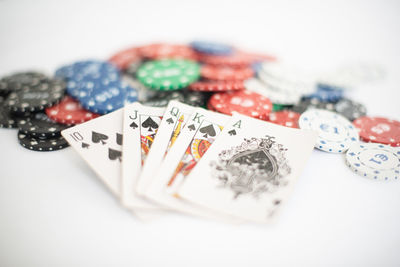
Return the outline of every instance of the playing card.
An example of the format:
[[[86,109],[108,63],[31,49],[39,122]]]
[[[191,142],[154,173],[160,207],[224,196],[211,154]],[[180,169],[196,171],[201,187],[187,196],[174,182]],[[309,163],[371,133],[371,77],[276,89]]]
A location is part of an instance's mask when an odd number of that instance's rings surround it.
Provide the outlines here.
[[[122,176],[121,199],[122,204],[127,207],[135,210],[142,209],[160,209],[160,207],[137,195],[135,188],[142,168],[142,164],[152,144],[160,124],[165,108],[160,108],[144,106],[137,102],[125,107],[123,124],[124,140],[123,151],[124,157],[124,161],[122,165]]]
[[[225,115],[213,112],[200,108],[196,108],[193,112],[186,125],[180,134],[177,140],[166,156],[152,182],[146,191],[146,197],[169,208],[193,215],[216,219],[230,220],[234,219],[227,216],[222,216],[214,212],[187,202],[181,199],[175,192],[184,179],[194,167],[221,132],[224,125],[228,122],[230,117]]]
[[[290,128],[273,124],[241,115],[235,114],[226,125],[220,135],[200,161],[186,178],[178,190],[179,196],[186,200],[211,209],[247,220],[262,222],[267,222],[286,199],[309,157],[317,139],[317,132]]]
[[[140,176],[137,183],[136,192],[140,194],[144,193],[147,187],[155,176],[157,170],[168,150],[172,147],[185,124],[194,109],[194,107],[175,101],[170,101],[165,111],[164,117],[160,124],[157,135],[144,163]]]
[[[119,195],[120,189],[121,166],[122,158],[122,150],[123,138],[122,131],[123,109],[120,109],[111,113],[67,129],[61,132],[62,135],[68,142],[88,164],[109,189],[117,196]]]

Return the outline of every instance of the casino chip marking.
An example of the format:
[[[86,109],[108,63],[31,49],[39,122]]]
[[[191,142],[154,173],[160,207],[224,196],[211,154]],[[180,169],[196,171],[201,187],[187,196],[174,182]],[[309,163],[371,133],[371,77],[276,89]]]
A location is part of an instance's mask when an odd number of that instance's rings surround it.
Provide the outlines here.
[[[160,90],[176,90],[181,89],[196,81],[199,77],[199,72],[200,68],[198,64],[194,62],[186,60],[160,60],[158,61],[151,61],[143,64],[137,72],[137,76],[140,82],[151,89]]]
[[[24,119],[19,120],[18,125],[20,132],[27,134],[33,137],[46,138],[52,137],[59,136],[61,131],[69,127],[55,122],[54,122],[49,119],[45,113],[36,113],[31,116]]]
[[[366,116],[356,119],[353,123],[354,125],[359,131],[360,138],[364,141],[368,142],[379,143],[390,145],[396,147],[400,147],[400,122],[398,121],[385,118],[381,117],[371,117]]]
[[[98,114],[90,112],[91,111],[86,110],[82,107],[78,101],[68,96],[66,96],[60,103],[56,105],[46,109],[45,111],[47,115],[50,119],[59,123],[70,125],[73,124],[79,124],[90,120],[99,116]]]
[[[266,120],[269,114],[272,110],[272,105],[271,101],[267,98],[259,94],[252,92],[243,90],[243,91],[230,92],[222,93],[216,93],[212,95],[208,103],[208,107],[212,110],[228,115],[232,115],[232,112],[235,112],[255,118]]]
[[[25,89],[13,92],[6,98],[5,104],[11,111],[18,112],[33,112],[40,111],[57,103],[63,98],[64,94],[65,86],[65,82],[58,80],[52,80],[48,79],[35,86],[29,87],[29,89]]]
[[[317,109],[310,109],[302,114],[299,119],[299,127],[302,129],[309,129],[317,131],[319,135],[315,147],[326,152],[337,153],[342,153],[346,151],[352,143],[358,141],[359,139],[358,133],[354,126],[344,117],[336,113],[325,110]]]
[[[25,148],[36,151],[53,151],[62,149],[69,146],[68,142],[61,136],[47,139],[34,138],[20,131],[18,133],[18,139],[20,144]]]
[[[371,143],[354,143],[348,150],[346,154],[346,163],[352,170],[363,177],[379,180],[398,180],[400,176],[400,149],[394,148],[390,146],[386,145]]]
[[[3,95],[13,91],[16,91],[24,89],[28,89],[31,87],[37,86],[38,85],[43,81],[47,79],[46,75],[43,74],[38,72],[28,71],[30,72],[20,72],[16,73],[3,77],[0,81],[0,95]]]

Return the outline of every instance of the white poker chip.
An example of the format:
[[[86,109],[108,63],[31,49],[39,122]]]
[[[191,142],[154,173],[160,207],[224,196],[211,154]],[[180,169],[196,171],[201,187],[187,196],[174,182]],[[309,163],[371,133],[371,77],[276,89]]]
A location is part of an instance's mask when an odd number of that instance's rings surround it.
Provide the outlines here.
[[[245,88],[250,91],[255,92],[268,98],[275,104],[290,105],[298,103],[300,101],[301,95],[293,92],[284,91],[276,90],[272,87],[266,84],[260,80],[255,78],[252,78],[245,81],[244,82]]]
[[[310,129],[318,132],[318,140],[314,147],[327,152],[336,153],[343,153],[349,148],[351,144],[359,140],[358,132],[351,122],[344,117],[334,112],[318,109],[309,109],[300,116],[299,121],[299,127],[302,129]]]
[[[316,88],[316,77],[313,73],[304,71],[296,67],[276,62],[263,62],[261,69],[258,73],[258,75],[261,80],[275,88],[286,91],[295,92],[305,95],[314,92]]]
[[[365,177],[378,180],[398,180],[400,175],[400,149],[386,145],[374,143],[354,143],[349,149],[346,154],[346,160],[347,164],[353,171],[362,176]]]

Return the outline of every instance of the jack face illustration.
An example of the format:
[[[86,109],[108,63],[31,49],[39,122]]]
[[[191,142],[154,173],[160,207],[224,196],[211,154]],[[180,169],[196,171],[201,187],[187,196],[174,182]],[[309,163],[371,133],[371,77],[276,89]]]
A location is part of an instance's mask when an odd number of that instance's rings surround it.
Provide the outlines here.
[[[141,125],[140,123],[141,149],[141,153],[142,165],[150,149],[156,135],[157,131],[158,128],[162,119],[162,117],[158,116],[154,116],[140,115],[140,119]]]

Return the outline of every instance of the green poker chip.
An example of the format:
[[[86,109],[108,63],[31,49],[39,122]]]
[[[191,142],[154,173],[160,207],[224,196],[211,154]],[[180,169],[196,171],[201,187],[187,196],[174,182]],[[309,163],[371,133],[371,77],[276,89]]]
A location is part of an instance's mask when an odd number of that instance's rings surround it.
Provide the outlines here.
[[[159,60],[148,62],[142,65],[137,72],[137,77],[139,81],[149,88],[156,90],[165,90],[163,91],[176,90],[181,89],[186,87],[190,84],[198,80],[200,73],[200,67],[197,63],[187,60]]]

